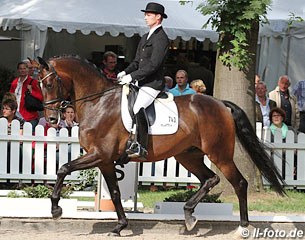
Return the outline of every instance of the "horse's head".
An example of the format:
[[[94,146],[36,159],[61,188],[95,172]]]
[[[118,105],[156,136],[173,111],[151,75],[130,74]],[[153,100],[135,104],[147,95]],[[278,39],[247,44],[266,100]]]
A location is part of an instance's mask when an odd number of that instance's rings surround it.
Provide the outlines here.
[[[38,57],[39,63],[38,62],[39,70],[39,80],[43,96],[44,97],[45,117],[47,121],[53,124],[58,122],[60,119],[61,111],[65,104],[68,97],[68,92],[63,83],[62,79],[59,75],[56,70],[56,64],[53,60],[48,63],[42,58]]]

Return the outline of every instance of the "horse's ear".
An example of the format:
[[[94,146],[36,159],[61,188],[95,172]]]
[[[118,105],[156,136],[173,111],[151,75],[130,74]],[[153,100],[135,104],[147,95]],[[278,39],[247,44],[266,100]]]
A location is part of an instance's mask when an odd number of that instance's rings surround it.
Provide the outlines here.
[[[37,57],[40,64],[47,70],[49,70],[49,67],[45,60],[38,56],[39,57]]]
[[[34,68],[40,68],[40,64],[35,60],[30,58],[31,57],[26,58],[28,59]]]

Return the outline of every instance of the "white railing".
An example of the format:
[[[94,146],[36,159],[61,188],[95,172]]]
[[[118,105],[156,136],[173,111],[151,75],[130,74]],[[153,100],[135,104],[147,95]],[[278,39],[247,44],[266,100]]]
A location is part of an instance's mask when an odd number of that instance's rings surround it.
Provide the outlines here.
[[[81,153],[78,136],[78,126],[72,128],[72,137],[69,137],[67,129],[61,129],[57,137],[56,130],[52,128],[48,129],[47,136],[44,136],[44,128],[38,125],[35,130],[35,136],[32,135],[32,128],[30,123],[25,123],[23,129],[23,135],[20,135],[20,124],[16,120],[12,122],[11,131],[11,135],[7,134],[7,120],[1,117],[0,122],[0,182],[5,182],[9,180],[11,182],[43,182],[54,183],[57,177],[56,172],[60,166],[78,157]],[[276,165],[280,170],[289,188],[290,187],[305,188],[305,134],[301,133],[295,136],[293,131],[288,131],[286,141],[282,142],[281,133],[277,132],[274,137],[274,142],[271,141],[271,134],[268,128],[263,129],[260,124],[257,124],[257,134],[267,146],[269,146],[268,152],[271,154]],[[181,185],[192,184],[198,184],[199,180],[195,176],[191,174],[172,157],[168,159],[154,163],[142,163],[139,168],[138,181],[142,184],[154,184],[158,185],[167,184],[177,184]],[[79,172],[77,171],[66,177],[65,181],[76,180]],[[204,161],[210,167],[210,161],[206,157]],[[129,172],[125,171],[125,177]],[[268,183],[264,181],[264,184],[268,185]]]
[[[72,136],[68,137],[68,129],[62,128],[57,137],[55,128],[49,128],[46,136],[44,136],[44,130],[43,126],[37,126],[35,130],[35,136],[32,136],[32,128],[30,123],[25,123],[23,129],[23,135],[20,135],[20,125],[18,121],[14,120],[11,127],[11,135],[7,134],[7,120],[1,117],[0,122],[0,149],[1,153],[0,160],[0,181],[21,182],[27,182],[31,181],[40,182],[54,183],[56,179],[56,173],[58,168],[69,161],[68,154],[70,148],[72,160],[78,157],[81,152],[78,136],[78,126],[72,128]],[[164,183],[177,184],[182,184],[182,185],[199,183],[197,178],[176,162],[174,158],[169,158],[168,160],[155,163],[141,163],[138,180],[142,184],[148,184],[153,183],[160,184]],[[78,173],[80,172],[76,171],[65,178],[66,181],[71,180],[77,180]],[[125,177],[129,172],[125,171]],[[8,151],[10,144],[10,151]]]
[[[7,126],[7,120],[4,118],[0,118],[0,150],[1,154],[0,159],[0,181],[5,181],[16,182],[21,181],[26,182],[35,180],[35,182],[39,182],[44,181],[49,182],[55,182],[56,178],[56,174],[58,167],[68,162],[68,158],[71,153],[71,159],[75,159],[79,156],[81,151],[78,138],[78,127],[74,127],[72,130],[72,136],[69,138],[67,129],[62,128],[57,136],[56,130],[53,128],[48,129],[47,136],[44,136],[44,127],[39,125],[35,128],[35,136],[32,135],[32,127],[30,123],[25,122],[23,129],[23,134],[20,136],[20,122],[14,119],[11,125],[11,135],[8,135]],[[78,172],[75,172],[67,176],[65,180],[77,180]]]
[[[273,160],[275,164],[282,174],[282,178],[283,177],[288,188],[296,188],[301,189],[305,188],[305,134],[301,133],[295,134],[293,130],[289,130],[285,139],[283,141],[281,131],[276,131],[273,137],[272,136],[270,129],[266,127],[262,128],[261,124],[258,123],[256,126],[257,131],[257,135],[267,147],[267,152],[271,155]],[[264,185],[269,185],[269,183],[264,180]]]

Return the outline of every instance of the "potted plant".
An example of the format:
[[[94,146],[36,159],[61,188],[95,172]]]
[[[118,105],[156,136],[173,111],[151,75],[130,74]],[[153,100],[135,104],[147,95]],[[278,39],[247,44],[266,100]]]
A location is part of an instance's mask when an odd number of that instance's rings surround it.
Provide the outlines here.
[[[154,213],[161,214],[184,214],[183,208],[186,202],[197,192],[192,189],[191,189],[176,193],[175,193],[167,198],[165,198],[163,202],[159,202],[155,203]],[[194,213],[198,215],[200,214],[209,215],[233,215],[233,204],[229,203],[222,203],[219,198],[222,193],[217,193],[215,194],[207,194],[200,202],[196,207]]]

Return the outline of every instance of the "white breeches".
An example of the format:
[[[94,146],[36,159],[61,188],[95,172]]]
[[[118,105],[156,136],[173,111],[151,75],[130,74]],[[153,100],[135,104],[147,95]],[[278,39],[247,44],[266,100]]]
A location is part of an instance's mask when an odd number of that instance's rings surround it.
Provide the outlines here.
[[[150,87],[144,86],[142,87],[140,87],[138,95],[134,105],[133,110],[134,114],[137,114],[140,109],[142,108],[146,109],[154,100],[160,92],[159,90],[156,90]]]

